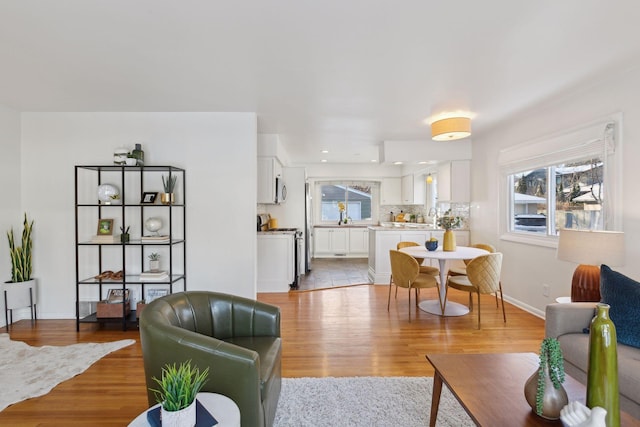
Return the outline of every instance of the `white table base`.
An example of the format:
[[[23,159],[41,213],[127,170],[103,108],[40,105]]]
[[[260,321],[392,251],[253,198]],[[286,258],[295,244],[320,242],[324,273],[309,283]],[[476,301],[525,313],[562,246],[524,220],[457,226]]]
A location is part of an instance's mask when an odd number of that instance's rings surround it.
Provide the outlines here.
[[[468,307],[458,303],[450,301],[447,301],[444,316],[460,316],[465,315],[469,313]],[[439,301],[437,300],[426,300],[419,303],[419,307],[421,310],[431,314],[443,315],[441,310]]]

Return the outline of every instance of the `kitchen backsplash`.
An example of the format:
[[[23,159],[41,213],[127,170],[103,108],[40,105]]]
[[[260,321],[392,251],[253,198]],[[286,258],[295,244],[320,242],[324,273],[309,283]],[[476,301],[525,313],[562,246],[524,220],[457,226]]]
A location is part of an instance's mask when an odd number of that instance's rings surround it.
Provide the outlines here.
[[[415,215],[417,221],[421,215],[424,223],[433,223],[435,215],[442,216],[449,208],[454,216],[460,216],[462,219],[462,224],[460,228],[464,229],[468,229],[469,223],[469,211],[470,207],[469,203],[439,202],[436,209],[429,210],[421,206],[415,205],[384,205],[380,206],[379,215],[380,222],[392,221],[390,215],[392,211],[394,216],[402,212],[407,219],[411,215]]]

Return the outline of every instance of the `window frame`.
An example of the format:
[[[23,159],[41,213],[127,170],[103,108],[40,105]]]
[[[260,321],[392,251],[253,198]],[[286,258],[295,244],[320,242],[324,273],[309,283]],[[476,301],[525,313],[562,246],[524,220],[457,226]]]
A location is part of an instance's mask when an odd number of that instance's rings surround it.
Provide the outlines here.
[[[585,160],[593,153],[598,143],[602,148],[599,156],[603,163],[603,181],[607,190],[603,205],[604,230],[622,230],[622,219],[623,215],[621,197],[622,191],[622,138],[620,130],[622,126],[622,114],[618,113],[586,125],[514,146],[500,151],[499,162],[499,233],[502,240],[549,247],[557,247],[558,238],[556,233],[551,233],[555,228],[556,199],[555,176],[550,176],[559,164]],[[544,234],[519,231],[513,230],[514,176],[523,171],[545,168],[547,175],[547,229]],[[582,148],[586,151],[581,155]]]
[[[314,213],[314,225],[328,225],[337,224],[335,220],[322,220],[322,207],[323,203],[322,196],[322,186],[326,185],[341,186],[345,186],[345,192],[348,192],[348,188],[357,185],[366,185],[371,186],[371,220],[352,220],[352,225],[373,225],[378,224],[380,192],[380,185],[379,181],[364,179],[321,179],[313,181],[315,200],[313,203]],[[347,200],[347,214],[349,201]]]

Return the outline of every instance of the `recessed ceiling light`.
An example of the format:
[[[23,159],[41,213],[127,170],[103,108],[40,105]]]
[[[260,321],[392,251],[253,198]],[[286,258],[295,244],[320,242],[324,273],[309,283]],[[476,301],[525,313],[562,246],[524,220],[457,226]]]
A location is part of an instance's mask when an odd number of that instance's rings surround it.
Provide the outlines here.
[[[374,163],[378,161],[376,159],[372,159],[371,162],[375,162]]]
[[[401,161],[397,161],[393,163],[395,164],[393,165],[400,165],[404,163]]]
[[[326,161],[327,163],[327,159],[322,159],[321,162],[325,163]]]
[[[322,150],[321,153],[326,154],[330,152],[327,150]]]
[[[418,164],[426,164],[429,162],[425,161],[422,161],[418,162]]]

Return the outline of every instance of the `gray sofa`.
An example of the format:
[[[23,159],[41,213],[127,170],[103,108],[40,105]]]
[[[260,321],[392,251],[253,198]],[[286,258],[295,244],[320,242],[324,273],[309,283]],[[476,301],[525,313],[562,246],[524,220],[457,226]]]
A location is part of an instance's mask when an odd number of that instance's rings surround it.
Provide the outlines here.
[[[554,337],[559,340],[565,361],[565,372],[580,382],[586,385],[587,379],[589,334],[584,332],[584,328],[588,328],[595,313],[595,303],[557,303],[546,306],[545,333],[547,337]],[[620,408],[634,417],[640,419],[640,349],[617,343],[620,402]]]

